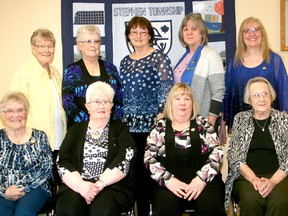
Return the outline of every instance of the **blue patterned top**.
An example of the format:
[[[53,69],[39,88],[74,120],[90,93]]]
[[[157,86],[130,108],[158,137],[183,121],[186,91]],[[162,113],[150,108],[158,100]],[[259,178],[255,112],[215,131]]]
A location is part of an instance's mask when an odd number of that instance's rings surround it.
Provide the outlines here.
[[[89,117],[88,112],[85,106],[85,96],[88,85],[94,82],[99,81],[103,81],[109,83],[115,91],[114,102],[113,100],[114,105],[112,110],[113,114],[113,119],[118,120],[122,119],[123,115],[122,104],[122,90],[120,81],[118,71],[115,65],[106,61],[99,60],[100,70],[100,76],[91,76],[88,71],[82,59],[67,66],[63,73],[62,90],[62,97],[63,107],[66,113],[68,121],[68,129],[72,124],[86,121]]]
[[[167,55],[164,54],[158,50],[156,50],[149,55],[139,60],[133,60],[128,55],[120,62],[120,77],[123,89],[124,120],[130,128],[130,132],[142,133],[146,133],[150,132],[151,126],[155,122],[157,114],[163,111],[166,98],[174,83],[171,62]]]
[[[229,129],[233,128],[232,127],[234,116],[241,111],[245,111],[250,109],[249,105],[245,104],[243,100],[244,96],[244,89],[249,79],[253,78],[258,76],[266,78],[272,85],[276,92],[276,99],[273,104],[273,108],[283,111],[288,111],[288,78],[287,73],[281,57],[277,54],[271,51],[270,56],[270,63],[263,61],[259,66],[252,68],[248,68],[243,65],[242,64],[236,67],[234,65],[234,60],[232,59],[227,66],[225,77],[226,92],[225,97],[223,101],[222,108],[224,115],[224,119]]]
[[[27,193],[34,189],[40,187],[44,190],[51,195],[49,183],[52,173],[52,154],[46,133],[39,130],[33,129],[30,139],[26,143],[22,144],[15,144],[10,141],[4,129],[0,129],[0,196],[4,197],[5,192],[7,188],[14,185],[18,187],[25,187],[24,191]]]

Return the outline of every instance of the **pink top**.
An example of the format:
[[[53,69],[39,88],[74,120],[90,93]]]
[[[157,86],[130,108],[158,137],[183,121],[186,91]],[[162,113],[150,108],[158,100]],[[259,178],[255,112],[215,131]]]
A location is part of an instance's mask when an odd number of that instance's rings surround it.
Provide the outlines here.
[[[175,83],[179,83],[181,82],[181,78],[183,73],[187,67],[187,66],[193,55],[190,53],[188,53],[184,59],[183,59],[181,63],[179,63],[177,67],[174,70],[174,81]]]

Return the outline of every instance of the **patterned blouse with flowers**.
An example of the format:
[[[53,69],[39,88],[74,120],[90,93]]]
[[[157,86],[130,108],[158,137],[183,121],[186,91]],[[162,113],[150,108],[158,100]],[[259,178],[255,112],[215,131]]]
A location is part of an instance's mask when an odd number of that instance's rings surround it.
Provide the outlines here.
[[[173,157],[177,148],[188,148],[198,146],[199,151],[199,155],[191,155],[191,157],[198,157],[200,162],[199,168],[194,175],[199,177],[206,183],[211,182],[215,176],[219,173],[220,165],[223,159],[223,152],[222,148],[219,144],[219,140],[216,133],[213,128],[213,127],[208,121],[208,119],[198,115],[196,119],[191,121],[190,130],[187,129],[181,132],[177,132],[175,135],[173,134],[174,139],[171,144],[175,146],[170,146],[171,143],[167,143],[167,136],[171,136],[171,130],[173,132],[170,120],[164,119],[159,120],[153,128],[147,140],[145,151],[144,161],[145,165],[150,172],[151,177],[162,186],[165,186],[168,181],[175,173],[171,173],[176,169],[172,168],[178,161],[173,161]]]
[[[52,154],[51,150],[46,133],[40,130],[32,129],[32,133],[30,139],[26,143],[22,144],[15,144],[10,141],[6,133],[5,129],[0,129],[0,134],[0,196],[4,197],[5,192],[7,188],[14,185],[18,187],[25,187],[24,191],[27,193],[34,189],[40,187],[48,193],[51,194],[49,184],[49,180],[52,174]]]
[[[156,119],[157,114],[163,112],[166,99],[167,96],[174,83],[171,62],[168,56],[157,49],[150,54],[142,59],[136,60],[131,59],[128,54],[121,62],[120,65],[120,79],[122,84],[123,102],[123,112],[124,114],[123,121],[128,125],[130,132],[137,133],[149,133],[152,126]]]

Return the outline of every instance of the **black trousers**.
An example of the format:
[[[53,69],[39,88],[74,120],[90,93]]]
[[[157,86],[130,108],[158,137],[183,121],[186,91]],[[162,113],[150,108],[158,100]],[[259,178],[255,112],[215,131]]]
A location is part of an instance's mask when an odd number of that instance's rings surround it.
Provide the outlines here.
[[[238,204],[240,210],[241,216],[288,216],[288,179],[286,178],[276,185],[267,198],[262,198],[258,191],[255,190],[251,183],[244,178],[245,177],[239,176],[235,181],[233,187],[232,195]],[[270,178],[272,175],[263,176],[263,177]]]
[[[68,189],[63,192],[61,192],[57,198],[56,205],[56,216],[84,216],[88,215],[95,216],[120,216],[122,211],[121,207],[115,199],[112,190],[107,187],[97,195],[92,203],[88,205],[83,197],[78,193],[70,189]]]
[[[136,173],[136,203],[138,216],[147,216],[149,215],[150,205],[151,194],[152,184],[154,184],[154,180],[150,177],[148,170],[145,168],[144,163],[144,151],[149,133],[131,133],[132,136],[137,146],[136,170],[135,175]]]
[[[157,185],[153,191],[152,206],[153,216],[181,216],[185,209],[194,209],[197,216],[226,216],[226,213],[224,209],[224,184],[221,179],[216,179],[207,184],[200,195],[196,200],[189,201],[178,197],[165,187],[162,187]]]

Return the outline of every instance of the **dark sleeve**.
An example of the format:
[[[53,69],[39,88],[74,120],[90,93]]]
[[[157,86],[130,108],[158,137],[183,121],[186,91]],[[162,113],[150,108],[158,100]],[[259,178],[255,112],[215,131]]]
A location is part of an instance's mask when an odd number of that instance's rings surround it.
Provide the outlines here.
[[[157,72],[160,80],[160,84],[158,87],[158,113],[162,113],[163,112],[166,99],[170,91],[174,84],[173,72],[172,70],[171,61],[168,56],[160,52],[159,53],[161,54],[157,55]]]
[[[59,155],[58,167],[63,167],[67,169],[71,172],[75,171],[79,171],[80,173],[83,157],[83,150],[85,134],[85,127],[87,130],[88,122],[83,122],[85,123],[75,124],[69,128],[64,139],[60,148]]]
[[[114,121],[114,123],[110,124],[109,135],[109,136],[113,136],[113,141],[112,146],[110,142],[108,157],[110,157],[111,159],[108,158],[107,161],[111,161],[108,165],[107,167],[111,169],[115,167],[119,167],[120,164],[125,164],[125,163],[129,165],[131,161],[135,158],[137,149],[134,140],[129,131],[128,126],[126,126],[126,124],[119,121]]]
[[[113,101],[114,104],[112,112],[113,110],[113,117],[112,115],[113,120],[122,120],[123,116],[123,111],[122,92],[122,85],[121,85],[119,73],[115,65],[111,63],[107,62],[105,62],[105,65],[106,71],[109,76],[109,84],[111,85],[114,90],[115,94]]]
[[[88,120],[88,115],[85,111],[80,109],[75,103],[76,97],[80,98],[85,96],[87,86],[81,84],[83,77],[81,78],[79,74],[80,73],[82,77],[81,69],[79,64],[72,64],[68,66],[64,70],[63,74],[62,85],[62,103],[67,117],[69,121],[76,123],[82,122]]]

